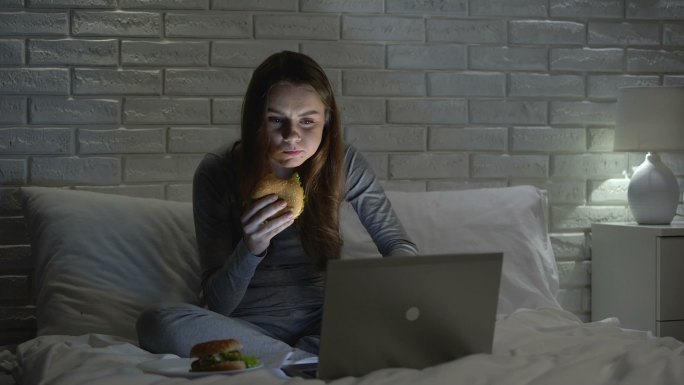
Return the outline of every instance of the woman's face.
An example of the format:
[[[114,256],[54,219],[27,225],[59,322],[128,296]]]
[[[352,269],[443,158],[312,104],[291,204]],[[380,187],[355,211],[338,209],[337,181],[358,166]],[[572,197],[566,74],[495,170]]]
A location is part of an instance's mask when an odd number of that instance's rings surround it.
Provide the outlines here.
[[[300,166],[316,152],[321,142],[325,124],[326,108],[320,97],[312,87],[304,85],[296,85],[289,83],[278,83],[272,87],[268,95],[266,117],[266,125],[269,137],[269,158],[272,170],[279,178],[286,178],[290,176],[296,167]]]

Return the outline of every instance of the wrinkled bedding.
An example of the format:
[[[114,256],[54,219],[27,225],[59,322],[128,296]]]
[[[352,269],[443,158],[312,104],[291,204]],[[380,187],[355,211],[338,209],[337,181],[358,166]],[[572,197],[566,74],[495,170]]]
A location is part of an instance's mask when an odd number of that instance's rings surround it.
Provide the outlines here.
[[[684,344],[672,338],[655,338],[646,332],[621,329],[616,319],[607,319],[600,322],[583,323],[571,313],[557,309],[529,310],[523,309],[498,318],[493,353],[473,355],[422,370],[392,368],[376,371],[359,378],[344,378],[333,381],[335,385],[371,384],[375,385],[434,384],[474,385],[479,384],[573,384],[636,384],[680,384],[684,378]],[[197,379],[171,378],[143,372],[135,366],[144,361],[176,358],[172,355],[154,355],[139,348],[131,341],[98,333],[78,336],[42,336],[20,345],[17,354],[25,385],[43,384],[60,385],[88,384],[93,385],[117,384],[134,385],[161,384],[277,384],[312,383],[321,381],[286,377],[279,369],[264,369],[232,376],[216,375]]]
[[[191,379],[167,377],[143,372],[137,365],[154,360],[169,360],[177,356],[151,354],[136,346],[135,320],[143,307],[164,300],[194,302],[200,286],[191,204],[48,188],[22,188],[22,200],[36,266],[36,284],[38,337],[19,345],[15,354],[0,350],[0,368],[14,370],[21,385],[110,385],[191,384],[195,385],[323,383],[317,380],[289,379],[279,368],[284,360],[297,361],[283,352],[261,358],[265,368],[233,376],[219,375]],[[585,324],[556,301],[559,279],[548,231],[545,192],[529,186],[442,192],[387,192],[392,204],[410,236],[424,253],[504,251],[504,260],[493,353],[473,355],[422,370],[392,368],[377,371],[360,378],[344,378],[331,382],[336,385],[503,384],[507,385],[684,384],[684,343],[671,338],[653,338],[649,333],[622,329],[614,318]],[[342,210],[340,227],[345,243],[343,257],[373,257],[377,250],[352,213]]]

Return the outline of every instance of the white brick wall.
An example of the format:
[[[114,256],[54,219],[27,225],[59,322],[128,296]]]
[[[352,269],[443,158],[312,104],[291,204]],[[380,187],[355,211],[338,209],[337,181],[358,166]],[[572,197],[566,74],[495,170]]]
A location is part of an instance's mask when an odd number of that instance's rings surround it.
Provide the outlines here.
[[[307,53],[320,62],[331,79],[344,117],[345,137],[363,151],[387,188],[411,191],[477,188],[529,184],[548,190],[552,239],[560,270],[562,304],[585,319],[590,317],[590,258],[588,230],[592,222],[630,220],[625,203],[626,174],[643,160],[643,154],[612,153],[615,103],[618,87],[634,85],[684,85],[684,3],[671,1],[615,0],[162,0],[4,0],[0,4],[0,294],[0,344],[29,338],[34,329],[29,248],[19,204],[12,194],[19,185],[45,185],[176,200],[190,200],[192,174],[203,153],[220,143],[238,138],[241,99],[252,71],[268,54],[285,49]],[[684,153],[662,155],[684,186]]]

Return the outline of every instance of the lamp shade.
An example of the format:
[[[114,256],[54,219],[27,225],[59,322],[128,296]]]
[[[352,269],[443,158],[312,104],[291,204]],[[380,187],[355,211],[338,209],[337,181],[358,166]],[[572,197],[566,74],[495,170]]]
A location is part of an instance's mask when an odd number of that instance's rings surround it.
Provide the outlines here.
[[[645,87],[625,87],[619,89],[614,144],[614,151],[646,151],[655,152],[673,150],[684,150],[684,87],[674,86],[649,86]]]

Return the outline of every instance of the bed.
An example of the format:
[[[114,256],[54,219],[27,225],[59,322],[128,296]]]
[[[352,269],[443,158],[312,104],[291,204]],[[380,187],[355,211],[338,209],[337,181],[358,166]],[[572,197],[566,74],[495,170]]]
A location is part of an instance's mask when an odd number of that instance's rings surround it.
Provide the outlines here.
[[[166,363],[179,358],[170,354],[153,354],[138,347],[134,321],[142,308],[163,300],[197,302],[199,276],[191,204],[45,187],[24,187],[20,191],[36,265],[37,337],[19,345],[15,352],[1,351],[0,364],[14,374],[17,384],[90,385],[121,384],[296,384],[322,381],[287,377],[278,367],[295,359],[287,351],[273,351],[262,358],[265,367],[236,375],[213,375],[196,378],[151,373],[140,368],[153,363]],[[338,385],[385,384],[672,384],[684,382],[684,344],[672,338],[654,338],[647,332],[620,328],[619,320],[613,318],[587,323],[561,308],[557,300],[558,274],[547,228],[546,196],[543,190],[527,186],[458,191],[407,192],[389,191],[388,196],[407,231],[425,255],[457,250],[469,252],[504,251],[504,261],[493,350],[492,354],[477,354],[424,369],[388,368],[359,377],[344,378],[331,382]],[[343,205],[340,224],[344,242],[343,258],[375,258],[378,252],[349,207]]]

